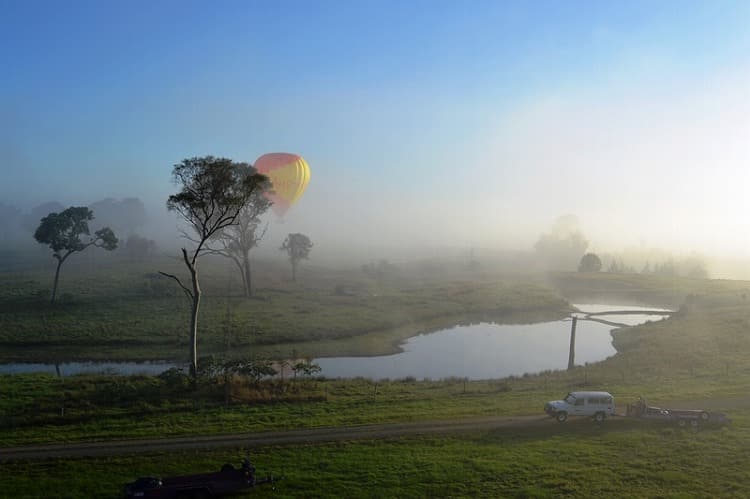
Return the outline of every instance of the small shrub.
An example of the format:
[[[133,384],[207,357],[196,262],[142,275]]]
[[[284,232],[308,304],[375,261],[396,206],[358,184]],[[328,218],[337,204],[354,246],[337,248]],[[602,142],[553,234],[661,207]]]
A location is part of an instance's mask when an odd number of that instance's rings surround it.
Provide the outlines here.
[[[180,390],[188,388],[190,383],[189,376],[180,368],[173,367],[163,372],[156,377],[171,390]]]

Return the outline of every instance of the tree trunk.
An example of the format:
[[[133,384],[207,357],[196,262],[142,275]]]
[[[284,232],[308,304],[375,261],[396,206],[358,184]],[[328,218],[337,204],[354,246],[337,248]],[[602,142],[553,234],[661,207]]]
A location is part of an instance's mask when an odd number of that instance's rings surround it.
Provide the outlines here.
[[[253,292],[252,290],[251,271],[249,258],[247,252],[243,256],[243,262],[244,272],[243,276],[245,287],[245,297],[252,297]]]
[[[59,279],[60,270],[64,260],[64,258],[57,258],[58,262],[55,275],[51,300],[51,304],[54,304],[56,299],[58,285]]]
[[[242,263],[236,258],[232,257],[232,261],[236,264],[237,267],[242,280],[243,290],[243,296],[248,297],[250,296],[249,291],[249,286],[247,276],[244,268]]]
[[[198,279],[197,269],[194,263],[191,263],[187,256],[187,252],[183,249],[183,256],[186,264],[191,274],[192,288],[191,326],[190,327],[191,334],[190,349],[190,375],[193,386],[197,386],[197,345],[198,317],[200,302],[201,292]]]
[[[291,260],[292,272],[292,281],[295,282],[296,282],[296,268],[297,262],[293,259]]]

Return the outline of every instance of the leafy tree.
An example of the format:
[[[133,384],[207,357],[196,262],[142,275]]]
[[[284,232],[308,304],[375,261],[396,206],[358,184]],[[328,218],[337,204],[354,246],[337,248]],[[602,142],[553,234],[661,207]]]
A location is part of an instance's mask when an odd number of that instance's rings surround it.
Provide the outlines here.
[[[601,260],[596,254],[592,253],[586,253],[581,259],[578,269],[579,272],[598,272],[601,270],[602,264]]]
[[[51,303],[54,303],[56,298],[60,271],[62,265],[71,254],[85,250],[90,246],[100,247],[111,252],[117,247],[118,240],[110,228],[105,227],[95,232],[94,237],[89,237],[86,241],[82,240],[82,236],[89,236],[90,232],[88,222],[94,219],[93,212],[87,207],[70,207],[59,213],[51,213],[42,219],[34,235],[35,239],[40,243],[48,245],[53,251],[53,257],[58,261],[55,275]]]
[[[187,287],[176,275],[161,273],[175,280],[191,301],[190,344],[190,375],[194,385],[197,381],[197,346],[198,318],[201,294],[201,289],[199,284],[197,258],[208,251],[207,243],[224,229],[236,223],[241,211],[248,203],[256,191],[267,182],[267,177],[257,174],[247,163],[236,163],[229,159],[208,156],[186,159],[172,168],[173,181],[180,188],[179,192],[170,196],[167,201],[167,210],[175,212],[188,224],[194,235],[183,232],[183,236],[195,245],[189,252],[185,247],[181,249],[183,260],[190,274],[191,286]]]
[[[286,238],[280,248],[281,251],[285,251],[287,254],[292,267],[292,281],[296,281],[296,267],[300,260],[309,258],[309,254],[313,244],[307,236],[301,233],[290,233]]]
[[[268,210],[272,203],[265,196],[263,192],[270,188],[270,183],[265,183],[255,190],[237,217],[236,223],[227,227],[220,231],[211,243],[211,252],[231,259],[237,267],[242,278],[244,294],[247,298],[252,296],[251,268],[249,254],[252,249],[258,245],[265,233],[265,229],[259,230],[261,223],[260,217]]]

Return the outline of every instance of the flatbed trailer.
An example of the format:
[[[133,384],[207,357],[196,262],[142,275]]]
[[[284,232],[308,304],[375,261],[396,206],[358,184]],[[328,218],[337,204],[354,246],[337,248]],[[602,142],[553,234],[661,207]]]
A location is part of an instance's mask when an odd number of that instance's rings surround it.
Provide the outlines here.
[[[721,425],[730,423],[731,421],[724,413],[716,412],[712,412],[702,409],[670,409],[647,405],[645,398],[640,397],[635,403],[627,404],[627,409],[626,416],[645,420],[660,421],[676,424],[681,427],[691,427],[696,428],[700,426],[711,425]]]
[[[261,478],[256,478],[254,466],[250,463],[249,459],[245,459],[239,469],[229,464],[225,464],[219,471],[213,472],[158,478],[154,477],[142,477],[133,482],[126,484],[124,490],[126,498],[181,499],[201,499],[231,495],[265,483],[272,483],[277,480],[272,476]]]

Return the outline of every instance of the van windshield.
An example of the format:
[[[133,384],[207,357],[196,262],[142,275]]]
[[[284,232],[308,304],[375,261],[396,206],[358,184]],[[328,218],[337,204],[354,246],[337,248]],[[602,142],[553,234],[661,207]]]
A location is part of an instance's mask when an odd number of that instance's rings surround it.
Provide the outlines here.
[[[569,404],[574,406],[576,399],[573,395],[569,393],[565,398],[564,401]]]

